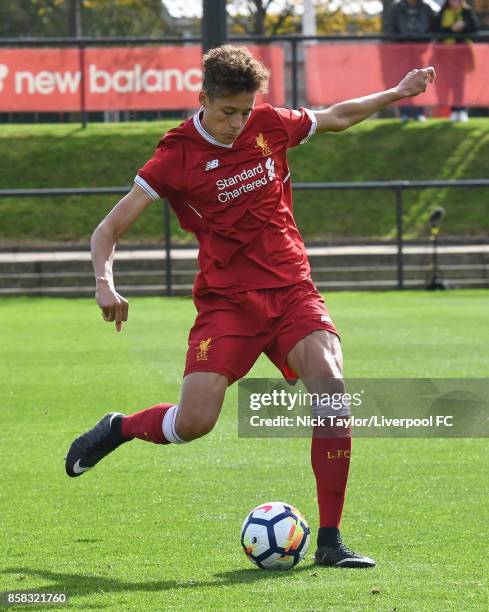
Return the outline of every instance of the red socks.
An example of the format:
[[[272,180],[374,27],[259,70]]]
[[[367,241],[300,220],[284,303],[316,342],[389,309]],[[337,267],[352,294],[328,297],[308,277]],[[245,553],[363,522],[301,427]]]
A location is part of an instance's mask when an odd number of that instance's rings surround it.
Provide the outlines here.
[[[347,437],[319,437],[326,432],[314,430],[311,447],[311,461],[316,480],[320,523],[320,527],[334,527],[339,528],[342,514],[349,469],[351,448],[351,431],[345,430],[335,433],[344,436],[348,433]],[[334,431],[327,435],[335,435]]]
[[[166,411],[175,404],[163,403],[140,411],[134,414],[123,417],[121,427],[121,433],[124,438],[128,440],[135,438],[159,444],[169,444],[169,441],[164,437],[162,427],[163,419]]]

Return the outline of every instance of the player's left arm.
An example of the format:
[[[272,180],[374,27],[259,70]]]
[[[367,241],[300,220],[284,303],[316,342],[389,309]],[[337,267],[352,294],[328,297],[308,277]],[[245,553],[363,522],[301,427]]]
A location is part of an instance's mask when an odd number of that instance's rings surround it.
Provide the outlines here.
[[[427,86],[435,80],[436,74],[433,66],[422,69],[415,69],[411,71],[401,80],[397,86],[381,92],[335,104],[327,109],[320,111],[314,111],[317,122],[316,132],[332,131],[337,132],[345,130],[353,125],[362,121],[391,103],[420,94],[426,90]]]

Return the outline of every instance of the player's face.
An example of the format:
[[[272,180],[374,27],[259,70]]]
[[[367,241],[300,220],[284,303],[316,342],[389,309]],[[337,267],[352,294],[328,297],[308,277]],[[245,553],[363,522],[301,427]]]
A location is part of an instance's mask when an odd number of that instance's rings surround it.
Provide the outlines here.
[[[255,99],[256,92],[244,92],[234,95],[210,98],[205,92],[201,92],[199,100],[204,109],[202,121],[202,125],[206,131],[219,141],[225,144],[230,144],[238,137],[244,126],[253,108]]]

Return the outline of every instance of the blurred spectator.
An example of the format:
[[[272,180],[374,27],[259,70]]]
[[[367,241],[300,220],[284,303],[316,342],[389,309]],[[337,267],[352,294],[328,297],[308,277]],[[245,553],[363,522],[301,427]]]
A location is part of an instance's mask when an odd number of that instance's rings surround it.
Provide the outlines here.
[[[479,23],[476,15],[472,8],[463,0],[445,0],[440,12],[436,17],[434,23],[435,32],[447,34],[469,34],[477,32],[479,28]],[[469,40],[447,38],[442,41],[446,44],[460,43],[464,45],[464,48],[460,50],[459,58],[460,62],[456,68],[460,73],[456,88],[454,94],[462,103],[464,73],[470,70],[473,66],[473,58]],[[450,119],[453,121],[459,121],[466,122],[468,119],[468,112],[466,107],[457,105],[451,107]]]
[[[387,16],[384,30],[386,35],[396,39],[398,36],[409,37],[409,39],[400,41],[409,43],[421,41],[427,43],[426,39],[419,38],[419,34],[427,34],[433,32],[434,21],[435,15],[430,5],[422,0],[397,0],[392,6]],[[425,121],[424,107],[410,106],[400,106],[401,120],[406,121],[410,119],[416,119],[420,121]]]
[[[430,5],[422,0],[399,0],[392,5],[387,17],[385,28],[385,33],[395,38],[397,35],[409,37],[411,41],[420,40],[416,35],[429,33],[433,31],[433,23],[435,15]]]

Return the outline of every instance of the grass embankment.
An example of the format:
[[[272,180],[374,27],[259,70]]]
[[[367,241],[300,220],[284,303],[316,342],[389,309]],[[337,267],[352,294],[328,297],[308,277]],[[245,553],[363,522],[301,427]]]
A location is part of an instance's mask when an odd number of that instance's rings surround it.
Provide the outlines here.
[[[413,179],[452,179],[487,178],[489,153],[489,120],[475,119],[465,124],[452,124],[444,120],[434,120],[424,124],[403,125],[394,120],[368,121],[344,133],[315,136],[307,145],[289,151],[293,181],[351,181]],[[147,123],[102,124],[90,125],[85,131],[74,125],[2,126],[0,133],[0,188],[120,186],[130,185],[137,170],[150,156],[162,133],[176,122]],[[86,242],[97,223],[113,206],[117,198],[109,196],[36,199],[4,199],[0,201],[0,243]],[[394,236],[395,218],[392,193],[379,191],[307,192],[296,191],[295,208],[298,225],[306,239],[332,239]],[[428,211],[435,205],[442,205],[448,210],[443,229],[445,235],[487,236],[489,232],[487,189],[444,189],[406,192],[405,197],[405,222],[408,237],[425,236]],[[162,235],[162,204],[155,203],[123,239],[132,242],[160,242]],[[174,233],[185,239],[173,218]]]

